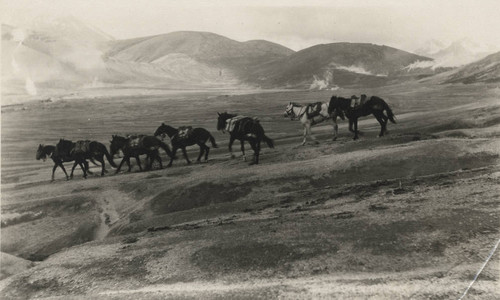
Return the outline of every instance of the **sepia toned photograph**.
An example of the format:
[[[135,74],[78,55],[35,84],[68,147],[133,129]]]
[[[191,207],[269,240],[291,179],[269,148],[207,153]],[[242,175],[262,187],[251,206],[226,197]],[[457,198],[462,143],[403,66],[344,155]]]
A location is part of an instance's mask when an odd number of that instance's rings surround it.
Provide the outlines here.
[[[1,40],[1,98],[0,299],[469,299],[500,299],[500,146],[500,2],[496,0],[344,0],[278,1],[214,0],[4,0],[0,2]]]

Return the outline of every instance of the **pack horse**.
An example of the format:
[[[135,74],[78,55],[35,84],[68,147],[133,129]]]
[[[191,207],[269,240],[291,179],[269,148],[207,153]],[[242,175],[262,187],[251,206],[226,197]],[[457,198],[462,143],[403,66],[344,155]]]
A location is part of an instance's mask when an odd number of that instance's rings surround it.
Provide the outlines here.
[[[248,141],[250,144],[254,152],[254,159],[250,164],[259,164],[260,146],[262,140],[271,148],[274,148],[274,144],[273,140],[266,136],[264,130],[259,121],[255,118],[233,114],[225,113],[218,113],[217,130],[230,133],[230,139],[228,147],[232,158],[234,158],[232,150],[232,145],[237,138],[241,143],[241,149],[245,162],[246,160],[244,145],[244,141]]]
[[[293,102],[289,102],[285,110],[284,117],[289,117],[293,120],[297,119],[302,123],[304,130],[302,146],[306,144],[308,135],[314,142],[314,143],[318,143],[316,139],[312,134],[311,127],[315,125],[323,122],[332,118],[328,110],[328,103],[317,102],[304,105]],[[334,122],[334,130],[335,132],[334,141],[336,138],[338,130],[338,126],[336,122]]]
[[[371,114],[377,119],[381,127],[379,137],[382,137],[387,131],[387,126],[388,120],[396,124],[395,116],[388,104],[381,98],[376,96],[372,96],[367,100],[366,95],[361,95],[361,103],[358,105],[353,105],[353,100],[358,98],[354,96],[350,99],[334,96],[331,97],[328,108],[328,112],[334,116],[334,122],[336,122],[336,117],[337,115],[344,119],[344,113],[349,121],[349,130],[354,133],[354,140],[358,139],[358,120],[360,117],[367,116]]]
[[[185,126],[177,128],[172,127],[163,123],[155,130],[154,135],[156,137],[166,135],[168,135],[171,141],[172,147],[172,156],[168,166],[171,166],[176,154],[177,149],[181,149],[188,164],[192,163],[187,156],[186,147],[197,144],[200,148],[200,152],[196,162],[200,162],[201,158],[205,154],[204,160],[207,161],[210,148],[206,144],[209,140],[214,148],[218,147],[213,136],[205,128],[193,128],[190,126]]]

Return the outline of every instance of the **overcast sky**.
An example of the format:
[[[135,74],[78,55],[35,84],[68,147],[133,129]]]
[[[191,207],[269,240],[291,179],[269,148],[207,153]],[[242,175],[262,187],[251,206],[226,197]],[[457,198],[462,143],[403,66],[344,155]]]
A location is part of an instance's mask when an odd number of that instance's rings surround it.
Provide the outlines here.
[[[425,0],[421,1],[399,0],[372,1],[368,0],[316,1],[213,1],[107,0],[1,0],[0,16],[3,23],[27,27],[36,17],[43,16],[48,18],[70,15],[96,27],[118,39],[160,34],[182,30],[208,31],[220,34],[239,41],[255,39],[264,39],[276,42],[296,50],[302,49],[319,43],[344,42],[367,42],[392,46],[411,51],[417,49],[428,39],[436,39],[445,43],[467,37],[479,42],[500,46],[500,0]]]

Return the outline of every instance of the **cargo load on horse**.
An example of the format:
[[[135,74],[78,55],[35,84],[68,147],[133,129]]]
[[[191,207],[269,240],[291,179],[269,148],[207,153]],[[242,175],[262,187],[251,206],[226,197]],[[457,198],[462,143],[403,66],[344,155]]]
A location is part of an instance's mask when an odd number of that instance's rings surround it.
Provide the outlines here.
[[[70,152],[71,155],[75,155],[88,153],[90,150],[90,141],[88,140],[80,140],[76,142],[75,142]]]
[[[203,155],[204,155],[206,162],[208,159],[208,155],[210,151],[210,147],[206,145],[209,140],[213,147],[218,148],[214,138],[210,133],[210,132],[203,128],[194,128],[191,126],[184,126],[177,128],[162,123],[156,130],[154,133],[155,138],[159,136],[164,137],[168,135],[171,141],[172,147],[172,157],[168,165],[171,166],[177,150],[181,149],[188,164],[192,163],[187,156],[186,147],[197,144],[200,148],[200,152],[197,160],[199,163]]]
[[[366,94],[363,94],[359,97],[355,96],[357,95],[352,95],[351,98],[351,108],[356,108],[361,106],[369,99]]]
[[[191,126],[182,126],[178,128],[177,138],[180,139],[188,139],[191,135],[193,131],[193,127]]]
[[[343,120],[345,115],[349,120],[349,131],[354,132],[354,139],[358,139],[358,120],[360,117],[367,116],[371,114],[377,119],[381,127],[379,137],[382,137],[387,131],[387,125],[388,121],[396,124],[395,116],[387,102],[381,98],[376,96],[371,96],[369,99],[364,93],[361,97],[359,105],[353,105],[353,97],[350,99],[336,96],[332,96],[328,108],[328,112],[333,115],[334,122],[336,122],[336,116],[340,116]]]
[[[314,102],[316,103],[311,103],[306,106],[306,108],[305,112],[308,118],[313,118],[320,115],[322,107],[322,102]]]
[[[245,126],[248,122],[259,122],[259,119],[256,117],[251,117],[240,115],[238,115],[234,117],[227,120],[226,121],[225,131],[232,133],[233,131],[237,133],[241,131]]]
[[[284,117],[289,117],[293,120],[298,119],[302,123],[304,130],[303,140],[302,145],[306,144],[307,137],[310,137],[317,144],[316,138],[312,135],[311,131],[311,127],[324,121],[332,119],[328,110],[328,104],[326,103],[318,102],[310,103],[306,105],[299,104],[294,102],[290,102],[287,106],[285,110]],[[334,127],[334,130],[337,131],[337,127]]]
[[[168,156],[172,158],[172,153],[167,145],[154,136],[140,135],[123,137],[113,134],[110,147],[110,155],[113,156],[121,150],[124,156],[115,173],[119,172],[123,163],[127,163],[129,172],[131,171],[130,158],[134,157],[141,172],[142,168],[139,156],[145,154],[146,154],[149,161],[148,169],[151,169],[155,160],[157,160],[160,166],[160,169],[163,168],[161,158],[158,149],[160,148],[164,150]]]
[[[232,151],[232,145],[235,139],[240,140],[241,146],[241,151],[242,151],[245,162],[246,158],[244,150],[244,141],[248,141],[250,144],[254,152],[254,158],[251,164],[259,164],[260,146],[262,140],[271,148],[274,148],[274,144],[273,140],[266,136],[258,118],[254,117],[249,117],[232,114],[225,112],[223,113],[218,113],[217,129],[223,132],[228,131],[230,134],[230,140],[228,146],[231,157],[234,158]]]

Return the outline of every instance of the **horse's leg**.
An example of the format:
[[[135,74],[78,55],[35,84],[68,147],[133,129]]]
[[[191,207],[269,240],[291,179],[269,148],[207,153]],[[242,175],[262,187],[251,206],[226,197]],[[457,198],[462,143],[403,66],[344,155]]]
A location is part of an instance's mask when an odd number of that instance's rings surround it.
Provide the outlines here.
[[[140,171],[141,172],[143,171],[142,166],[141,164],[139,155],[138,155],[136,156],[135,157],[136,161]]]
[[[58,168],[56,167],[60,165],[62,166],[62,163],[55,163],[53,168],[52,171],[51,181],[52,183],[55,179],[55,175],[54,177],[55,171]],[[67,181],[69,179],[67,174],[64,168],[62,167],[63,169],[66,176]]]
[[[159,163],[160,169],[163,169],[163,166],[161,157],[158,150],[155,151],[155,156]],[[153,160],[151,160],[151,167],[153,163]]]
[[[235,157],[232,151],[232,144],[234,143],[235,137],[231,136],[230,139],[228,147],[230,154],[230,156],[233,160]]]
[[[333,123],[334,133],[333,141],[337,140],[338,134],[338,128],[337,117],[335,114],[332,118]]]
[[[246,163],[246,157],[245,153],[244,140],[240,140],[241,144],[241,149],[243,157],[243,159]]]
[[[89,168],[89,164],[87,160],[85,158],[83,161],[83,164],[86,170],[86,173],[90,174],[94,174],[92,173],[90,173]]]
[[[73,164],[70,176],[70,180],[71,179],[73,178],[73,174],[75,169],[78,164],[79,164],[77,160],[75,160],[74,164]]]
[[[86,171],[87,173],[92,175],[93,173],[94,172],[90,171],[90,168],[89,164],[85,158],[83,161],[85,168],[86,166]],[[88,159],[93,160],[93,158],[91,157]],[[95,162],[94,160],[94,164],[97,165]]]
[[[309,123],[306,128],[307,128],[308,135],[309,135],[312,140],[313,140],[314,144],[318,144],[318,142],[315,137],[316,136],[312,135],[311,126]]]
[[[205,152],[205,147],[204,147],[205,145],[204,144],[200,142],[201,143],[197,143],[200,148],[199,157],[198,155],[197,162],[200,162],[201,158],[202,157],[204,152]]]
[[[349,129],[347,129],[351,132],[354,132],[353,125],[354,121],[351,119],[349,119]]]
[[[302,145],[305,145],[306,143],[307,133],[307,129],[305,124],[304,127],[303,140]]]
[[[126,159],[126,162],[128,166],[128,171],[126,172],[131,172],[131,170],[130,157],[129,155]]]
[[[167,167],[171,167],[174,159],[176,157],[176,153],[178,149],[176,145],[175,147],[173,144],[172,152],[172,156],[168,165],[167,166]]]
[[[88,163],[85,161],[80,161],[79,164],[83,172],[83,176],[86,180],[87,176],[87,172],[86,167],[87,169]]]
[[[210,151],[210,147],[209,147],[205,145],[204,144],[205,148],[205,161],[209,160],[208,159],[208,156]]]
[[[356,140],[359,138],[358,135],[358,118],[354,118],[353,122],[354,126],[354,131],[355,135],[353,139]]]
[[[256,145],[256,141],[252,138],[248,140],[251,147],[254,152],[253,159],[249,164],[250,165],[256,164],[256,163],[258,160],[258,151]]]
[[[59,165],[63,171],[66,177],[66,180],[69,180],[69,177],[67,173],[65,168],[64,167],[63,163],[61,162],[60,161]]]
[[[160,158],[158,150],[153,150],[153,151],[147,154],[146,161],[146,170],[151,170],[153,169],[153,165],[155,160],[159,161],[160,167],[161,169],[162,167],[161,158]]]
[[[384,121],[384,134],[389,132],[387,130],[388,118],[389,120],[388,116],[386,116],[382,111],[381,116],[382,114],[382,118]]]
[[[106,172],[105,167],[105,162],[103,158],[104,157],[100,157],[99,159],[98,157],[98,160],[101,164],[102,168],[101,172],[101,176],[104,176],[105,172]]]
[[[188,165],[192,163],[191,162],[188,157],[186,150],[187,149],[183,146],[181,149],[183,153],[183,155],[186,160]]]
[[[384,121],[381,115],[379,114],[381,113],[373,113],[373,114],[379,123],[381,127],[380,132],[378,137],[382,137],[384,133]]]
[[[261,141],[259,138],[256,142],[256,151],[255,160],[255,164],[258,164],[259,163],[259,159],[261,148]]]
[[[119,172],[123,164],[126,160],[126,157],[123,157],[119,165],[118,166],[117,170],[116,168],[115,174]]]
[[[55,179],[54,177],[55,171],[57,168],[58,164],[56,162],[53,167],[52,172],[51,181],[54,181]]]

